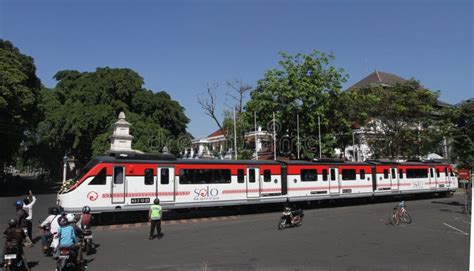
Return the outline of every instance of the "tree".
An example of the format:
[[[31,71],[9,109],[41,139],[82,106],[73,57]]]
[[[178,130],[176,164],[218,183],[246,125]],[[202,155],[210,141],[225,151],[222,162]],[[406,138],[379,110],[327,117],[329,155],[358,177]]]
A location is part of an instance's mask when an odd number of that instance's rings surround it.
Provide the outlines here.
[[[186,126],[189,121],[184,113],[184,109],[165,92],[154,93],[143,88],[143,80],[137,73],[130,69],[97,68],[95,72],[61,71],[56,74],[55,79],[59,81],[53,90],[43,90],[40,107],[44,118],[38,126],[39,145],[48,147],[54,156],[49,160],[57,165],[65,152],[76,158],[80,166],[90,159],[92,155],[103,155],[110,146],[108,139],[112,132],[112,126],[120,111],[125,111],[128,121],[132,123],[132,133],[135,137],[132,147],[144,151],[161,151],[161,147],[170,141],[174,147],[178,146],[173,140],[186,133]],[[177,149],[171,150],[176,153],[180,151]]]
[[[337,143],[337,127],[349,124],[342,122],[339,118],[342,108],[338,108],[335,103],[339,97],[342,83],[346,81],[347,77],[342,68],[336,68],[330,64],[336,58],[331,54],[327,55],[314,49],[309,55],[297,54],[293,56],[285,53],[280,53],[282,60],[278,62],[281,69],[272,69],[266,72],[264,78],[258,81],[256,89],[251,92],[251,97],[245,108],[245,117],[249,127],[253,127],[253,114],[256,112],[258,122],[269,130],[272,131],[272,112],[276,114],[277,126],[277,132],[280,142],[290,142],[289,146],[280,146],[280,152],[285,152],[289,155],[296,154],[297,150],[294,143],[296,142],[297,114],[299,115],[301,136],[303,143],[303,152],[305,157],[310,158],[315,157],[317,148],[318,122],[318,116],[321,117],[322,150],[325,155],[331,155]],[[285,136],[287,140],[282,140]]]
[[[437,107],[437,103],[438,93],[422,88],[419,82],[415,80],[410,80],[403,84],[397,84],[391,87],[379,86],[372,86],[362,89],[350,90],[360,93],[359,98],[365,100],[365,104],[359,100],[358,101],[361,106],[367,110],[366,123],[364,128],[368,136],[367,142],[375,158],[416,158],[437,150],[445,133],[440,123],[444,123],[442,109]]]
[[[461,167],[468,168],[474,165],[474,101],[470,100],[462,104],[457,108],[453,112],[452,123],[453,121],[454,128],[452,136],[452,152],[455,159]]]
[[[18,48],[14,47],[12,43],[8,41],[0,39],[0,151],[0,168],[6,162],[11,160],[13,156],[18,150],[20,143],[24,141],[35,127],[40,117],[36,113],[41,85],[40,81],[36,75],[36,69],[32,58],[21,53]]]

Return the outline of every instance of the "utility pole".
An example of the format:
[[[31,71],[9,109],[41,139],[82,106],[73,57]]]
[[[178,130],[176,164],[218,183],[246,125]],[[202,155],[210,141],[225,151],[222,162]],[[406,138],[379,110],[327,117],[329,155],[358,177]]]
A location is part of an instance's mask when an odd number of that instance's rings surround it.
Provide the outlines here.
[[[319,158],[322,158],[321,149],[321,133],[320,120],[320,116],[318,116],[318,125],[319,141]]]
[[[273,112],[273,138],[274,144],[273,148],[274,152],[274,160],[276,160],[276,132],[275,117],[275,112]]]
[[[234,109],[234,113],[233,111],[234,115],[234,140],[235,156],[235,160],[239,159],[238,158],[237,143],[236,125],[236,117],[235,106]]]
[[[299,161],[300,158],[300,145],[299,130],[299,114],[297,114],[297,157]]]
[[[258,140],[257,131],[256,114],[255,110],[254,112],[254,121],[255,137],[255,156],[257,161],[258,159],[258,153],[257,144]]]
[[[67,154],[66,152],[63,158],[63,185],[66,181],[66,178],[67,164],[68,159]]]

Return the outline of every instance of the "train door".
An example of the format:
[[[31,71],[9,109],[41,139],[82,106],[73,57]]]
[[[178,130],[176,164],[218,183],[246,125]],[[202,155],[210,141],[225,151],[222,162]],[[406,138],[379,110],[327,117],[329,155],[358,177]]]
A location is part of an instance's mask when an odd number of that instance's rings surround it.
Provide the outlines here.
[[[433,167],[430,167],[429,170],[428,174],[429,176],[430,188],[437,188],[437,182],[434,172],[435,174],[435,171]]]
[[[397,176],[397,169],[395,168],[391,168],[390,171],[391,190],[398,190],[399,188],[399,180]]]
[[[160,200],[160,201],[167,202],[171,202],[175,201],[175,168],[166,166],[164,167],[159,166],[157,169],[157,193]]]
[[[260,179],[259,168],[253,167],[251,168],[247,168],[247,179],[246,177],[247,185],[247,197],[250,198],[256,198],[260,196]]]
[[[329,171],[329,190],[330,194],[336,194],[340,193],[340,184],[338,170],[337,168],[330,168]]]
[[[113,167],[113,178],[111,186],[111,191],[112,204],[124,204],[125,202],[125,197],[126,193],[125,188],[125,179],[126,181],[125,174],[125,167],[123,166],[117,166]]]

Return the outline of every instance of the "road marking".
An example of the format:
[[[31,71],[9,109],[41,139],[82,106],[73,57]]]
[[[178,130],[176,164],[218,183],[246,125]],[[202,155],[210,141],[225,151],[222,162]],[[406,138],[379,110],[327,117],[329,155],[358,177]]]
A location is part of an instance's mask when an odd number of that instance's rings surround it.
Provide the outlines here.
[[[469,235],[469,234],[459,229],[455,228],[455,227],[450,225],[446,223],[443,223],[444,225],[453,229],[467,236]]]

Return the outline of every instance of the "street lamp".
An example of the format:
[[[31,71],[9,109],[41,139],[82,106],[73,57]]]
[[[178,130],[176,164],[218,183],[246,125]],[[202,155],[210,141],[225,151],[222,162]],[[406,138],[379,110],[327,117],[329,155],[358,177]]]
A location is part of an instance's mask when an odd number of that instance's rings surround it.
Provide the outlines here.
[[[66,180],[66,175],[67,165],[68,159],[67,154],[66,152],[63,158],[63,184],[64,184]]]

